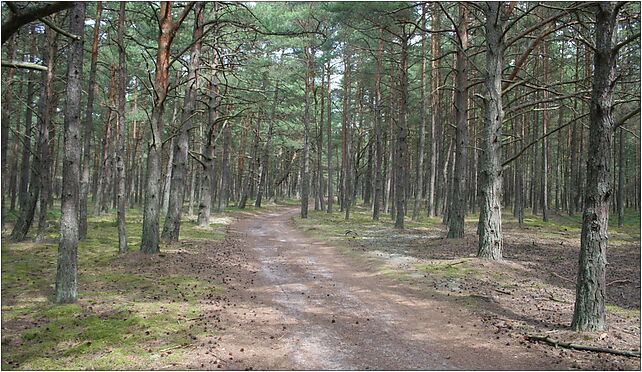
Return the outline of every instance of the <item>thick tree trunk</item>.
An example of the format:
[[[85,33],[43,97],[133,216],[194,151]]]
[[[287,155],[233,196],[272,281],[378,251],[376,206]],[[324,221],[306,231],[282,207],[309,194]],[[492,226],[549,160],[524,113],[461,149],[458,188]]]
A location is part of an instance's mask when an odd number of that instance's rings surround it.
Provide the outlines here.
[[[609,205],[612,192],[611,175],[613,129],[614,131],[613,111],[617,53],[616,44],[618,12],[623,3],[597,3],[593,85],[590,106],[589,151],[587,163],[587,177],[581,238],[581,246],[574,313],[571,327],[578,331],[593,331],[605,329],[605,305],[606,285],[605,276],[607,260],[606,255],[608,236]]]
[[[170,200],[162,234],[162,238],[171,241],[178,241],[179,237],[183,203],[185,198],[185,185],[187,168],[189,145],[189,134],[192,127],[193,117],[195,113],[198,86],[201,49],[202,44],[201,39],[203,32],[204,2],[197,2],[195,6],[196,17],[192,39],[192,47],[189,66],[187,85],[184,100],[183,109],[178,130],[178,136],[175,141],[175,145],[172,150],[174,154],[173,158],[172,173],[170,185]]]
[[[60,226],[60,239],[55,287],[55,303],[68,303],[75,302],[77,298],[77,250],[79,237],[78,222],[78,197],[80,178],[80,155],[81,151],[80,116],[80,108],[82,84],[83,56],[83,40],[85,21],[85,2],[76,2],[69,12],[70,26],[71,33],[81,38],[71,41],[68,53],[66,103],[64,119],[64,152],[61,215]]]
[[[85,240],[87,233],[88,199],[89,189],[90,164],[91,150],[91,143],[93,127],[93,117],[96,82],[98,52],[101,16],[103,8],[100,0],[95,7],[97,7],[93,33],[89,80],[88,87],[87,104],[85,114],[85,119],[83,125],[83,140],[84,144],[81,168],[81,178],[79,204],[79,236],[80,240]]]
[[[502,14],[503,3],[490,2],[484,7],[487,51],[486,56],[486,64],[487,74],[485,80],[487,91],[483,141],[484,149],[480,170],[480,217],[478,229],[479,241],[478,257],[501,261],[503,240],[501,222],[502,171],[500,158],[501,154],[501,140],[502,124],[504,116],[502,100],[502,84],[503,54],[505,49]]]
[[[460,17],[457,29],[459,42],[456,59],[456,80],[454,97],[455,103],[455,124],[456,128],[455,151],[455,159],[452,188],[452,196],[449,201],[448,238],[462,238],[464,235],[464,221],[466,210],[466,178],[467,172],[466,168],[468,139],[467,138],[468,125],[467,121],[468,99],[468,70],[466,53],[468,48],[468,11],[467,4],[463,3],[459,3]]]
[[[125,208],[126,195],[125,184],[125,140],[126,132],[125,127],[126,123],[125,119],[127,85],[126,56],[126,52],[124,38],[126,2],[122,1],[120,5],[118,23],[118,27],[117,42],[119,46],[118,96],[118,112],[117,139],[115,155],[116,175],[116,189],[117,219],[119,243],[119,253],[123,253],[127,251],[127,240]]]
[[[160,29],[154,87],[155,92],[154,103],[150,125],[150,141],[148,152],[146,187],[141,246],[141,251],[145,253],[156,253],[160,252],[159,241],[159,220],[161,172],[160,152],[162,147],[163,117],[169,84],[170,47],[177,29],[193,4],[184,8],[183,15],[176,23],[172,23],[172,2],[165,1],[161,3],[159,22],[160,20]]]

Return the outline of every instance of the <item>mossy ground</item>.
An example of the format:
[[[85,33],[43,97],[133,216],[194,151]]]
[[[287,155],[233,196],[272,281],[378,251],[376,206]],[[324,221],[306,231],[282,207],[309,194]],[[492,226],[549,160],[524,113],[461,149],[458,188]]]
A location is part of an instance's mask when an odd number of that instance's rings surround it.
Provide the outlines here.
[[[58,305],[52,303],[53,285],[55,278],[59,212],[52,211],[48,214],[51,220],[46,241],[39,243],[2,241],[2,369],[46,369],[50,370],[71,369],[145,369],[169,365],[181,359],[182,346],[187,346],[198,335],[207,331],[201,326],[195,326],[187,320],[200,315],[202,311],[201,298],[204,292],[217,295],[225,288],[222,284],[206,281],[190,273],[170,274],[160,277],[151,264],[145,267],[129,267],[127,257],[139,254],[142,214],[141,210],[127,209],[128,254],[117,255],[117,232],[114,213],[89,218],[88,237],[78,246],[78,264],[79,300],[76,304]],[[207,242],[219,241],[225,238],[225,225],[215,223],[208,229],[199,228],[193,221],[184,220],[181,227],[181,240]],[[169,253],[175,248],[171,245],[163,244],[160,250]],[[15,215],[9,215],[7,220],[15,219]]]

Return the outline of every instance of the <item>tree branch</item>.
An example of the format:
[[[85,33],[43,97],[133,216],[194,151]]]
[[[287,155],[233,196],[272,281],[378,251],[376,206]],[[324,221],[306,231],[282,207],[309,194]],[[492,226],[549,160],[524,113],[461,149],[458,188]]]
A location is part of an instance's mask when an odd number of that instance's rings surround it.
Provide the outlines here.
[[[14,6],[10,7],[14,13],[6,22],[3,22],[1,29],[1,43],[4,44],[21,26],[62,10],[72,7],[75,2],[65,1],[60,1],[58,2],[44,2],[28,7],[20,9]]]

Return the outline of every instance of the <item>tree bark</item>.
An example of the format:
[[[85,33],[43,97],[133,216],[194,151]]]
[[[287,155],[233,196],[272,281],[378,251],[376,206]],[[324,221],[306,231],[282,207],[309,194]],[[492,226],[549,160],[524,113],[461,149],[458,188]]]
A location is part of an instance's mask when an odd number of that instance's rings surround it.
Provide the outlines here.
[[[31,153],[33,110],[32,106],[34,91],[34,73],[30,70],[28,77],[24,129],[21,163],[20,180],[18,194],[18,198],[20,209],[20,214],[15,224],[11,234],[10,239],[14,241],[23,241],[26,237],[34,218],[36,206],[40,190],[39,173],[40,175],[40,157],[35,155],[32,162],[30,162]],[[34,26],[31,31],[32,40],[30,50],[30,59],[35,62],[36,46],[37,38]],[[40,147],[41,139],[39,135],[38,142],[38,148]]]
[[[188,76],[183,108],[178,133],[173,150],[174,153],[170,186],[170,200],[162,234],[162,238],[171,241],[178,241],[179,237],[182,212],[185,196],[185,184],[187,168],[189,145],[189,136],[196,108],[196,102],[199,79],[199,72],[202,42],[201,37],[203,33],[204,2],[197,2],[194,8],[196,13],[192,41],[192,47],[189,65]]]
[[[198,221],[198,225],[202,227],[209,227],[209,218],[211,213],[212,201],[212,196],[214,188],[215,158],[214,159],[216,145],[218,124],[217,121],[219,117],[219,102],[218,79],[217,73],[218,71],[218,54],[215,49],[213,54],[212,71],[212,75],[209,88],[208,113],[208,123],[209,121],[208,132],[205,141],[204,152],[202,166],[202,177]]]
[[[117,140],[115,152],[116,178],[117,219],[119,243],[119,253],[123,253],[127,251],[127,238],[125,208],[126,195],[125,184],[125,140],[126,132],[125,128],[126,122],[125,120],[127,82],[126,59],[126,52],[124,40],[126,2],[122,1],[120,5],[118,23],[117,41],[119,48],[118,94],[118,113]]]
[[[624,222],[625,202],[625,171],[624,148],[624,132],[623,128],[619,128],[618,165],[618,173],[617,208],[618,216],[617,223],[618,227],[622,227]]]
[[[455,159],[452,188],[452,196],[449,201],[450,207],[448,217],[448,222],[449,228],[447,238],[462,238],[464,235],[464,221],[466,210],[466,173],[467,151],[468,141],[467,137],[468,125],[467,121],[468,101],[468,70],[466,53],[468,48],[468,11],[467,4],[463,3],[459,3],[459,23],[457,29],[459,43],[457,51],[456,62],[456,80],[454,96],[455,104],[455,124],[456,128],[455,151]]]
[[[399,102],[398,122],[395,133],[396,138],[395,165],[395,187],[394,191],[395,201],[395,228],[404,229],[404,220],[406,213],[406,194],[407,168],[408,146],[407,139],[409,132],[407,121],[408,81],[408,51],[411,35],[404,29],[400,40],[401,46],[399,78],[400,101]]]
[[[328,82],[327,89],[327,105],[327,152],[328,186],[327,213],[332,214],[334,193],[333,186],[333,179],[332,156],[333,152],[332,141],[332,106],[331,83],[331,71],[330,60],[327,63],[327,78]]]
[[[150,125],[150,144],[148,150],[146,187],[141,246],[141,251],[150,254],[160,252],[159,241],[159,221],[161,168],[160,155],[162,145],[163,117],[169,84],[170,51],[171,45],[178,28],[193,5],[193,3],[185,7],[181,16],[176,22],[172,22],[172,1],[161,2],[159,22],[160,28],[154,86],[154,103]]]
[[[95,7],[97,7],[94,25],[91,57],[86,109],[85,114],[85,119],[83,125],[83,138],[84,144],[81,167],[81,178],[79,204],[79,240],[85,240],[87,233],[88,198],[89,188],[90,163],[91,149],[91,143],[93,127],[93,118],[97,68],[98,52],[100,29],[100,25],[103,7],[100,0]],[[96,198],[95,193],[92,197]]]
[[[53,80],[54,59],[57,52],[57,33],[49,27],[45,31],[46,37],[46,41],[45,46],[46,50],[45,63],[48,69],[42,72],[40,100],[39,105],[39,138],[38,155],[40,159],[39,165],[40,169],[38,180],[40,184],[40,196],[38,225],[35,239],[38,243],[45,239],[45,232],[47,225],[47,213],[52,187],[51,167],[53,156],[52,152],[53,148],[50,133],[51,121],[54,107]]]
[[[304,121],[304,144],[302,162],[302,173],[301,196],[301,208],[300,212],[301,218],[308,218],[308,210],[310,187],[310,173],[309,169],[310,157],[310,138],[311,104],[310,95],[313,82],[313,75],[314,51],[312,47],[309,45],[305,47],[305,65],[306,69],[305,82],[305,98]]]
[[[76,2],[69,12],[70,26],[70,32],[80,36],[80,40],[71,40],[68,55],[66,102],[64,121],[64,152],[60,231],[60,237],[55,288],[55,303],[71,303],[77,301],[77,250],[79,237],[78,222],[78,197],[80,178],[79,172],[81,147],[80,121],[80,108],[82,84],[83,56],[83,40],[85,21],[85,2]]]
[[[500,160],[501,152],[501,140],[502,124],[504,116],[502,100],[502,84],[503,55],[505,48],[504,39],[503,20],[500,19],[503,3],[495,2],[489,2],[484,6],[487,53],[486,51],[486,65],[487,73],[485,80],[487,91],[483,141],[484,145],[484,150],[480,167],[480,217],[478,229],[479,239],[478,257],[501,261],[503,241],[501,222],[502,169]]]
[[[441,99],[440,82],[441,78],[440,67],[440,59],[438,58],[441,54],[441,46],[439,33],[434,33],[431,37],[431,96],[431,124],[429,128],[430,148],[430,170],[429,176],[427,213],[428,217],[434,217],[436,209],[435,206],[435,195],[437,168],[437,160],[439,152],[437,140],[440,139],[436,134],[437,129],[440,125],[441,114],[440,105]],[[435,3],[433,6],[431,25],[432,29],[437,30],[441,28],[439,4]]]
[[[383,37],[383,29],[379,27],[379,38],[378,53],[375,62],[375,72],[374,113],[375,149],[375,183],[373,201],[373,220],[378,221],[380,217],[380,212],[383,195],[383,168],[382,163],[384,154],[383,153],[382,117],[381,96],[381,68],[384,42]]]
[[[616,43],[617,29],[617,15],[623,3],[606,2],[597,4],[593,85],[590,107],[589,150],[587,165],[587,181],[585,194],[578,277],[576,288],[576,300],[571,328],[578,331],[590,331],[603,330],[605,326],[605,298],[606,292],[605,274],[607,261],[607,257],[609,205],[612,192],[611,178],[612,150],[612,143],[614,126],[613,111],[617,55]]]
[[[415,173],[415,195],[413,209],[412,221],[418,221],[420,215],[420,211],[423,198],[423,176],[426,129],[426,116],[425,77],[427,69],[426,50],[426,33],[424,30],[421,35],[421,62],[420,85],[420,127],[418,132],[417,157]],[[421,22],[424,29],[426,28],[426,5],[424,2],[421,9]]]
[[[266,140],[262,151],[261,164],[259,171],[259,183],[255,203],[255,207],[260,208],[262,203],[262,198],[267,185],[267,177],[269,168],[271,141],[273,134],[274,123],[276,120],[276,108],[278,105],[278,98],[279,84],[277,80],[275,87],[274,100],[270,121],[268,125],[268,131]]]

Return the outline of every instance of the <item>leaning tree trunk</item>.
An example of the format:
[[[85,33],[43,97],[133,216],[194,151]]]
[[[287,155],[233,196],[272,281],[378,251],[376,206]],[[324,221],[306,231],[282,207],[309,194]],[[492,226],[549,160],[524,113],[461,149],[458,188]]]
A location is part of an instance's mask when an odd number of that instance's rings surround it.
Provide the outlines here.
[[[478,229],[479,239],[478,257],[496,260],[502,260],[501,198],[502,183],[501,150],[501,139],[502,123],[504,115],[502,103],[502,80],[503,54],[505,49],[503,23],[499,16],[503,3],[490,2],[484,7],[487,50],[486,55],[486,64],[487,74],[485,78],[485,83],[488,93],[486,100],[486,107],[483,139],[484,149],[480,166],[480,216]]]
[[[449,203],[448,226],[449,224],[448,238],[462,238],[464,235],[464,221],[466,209],[466,182],[467,142],[468,78],[468,72],[466,51],[468,47],[468,26],[467,22],[468,14],[468,9],[466,3],[459,3],[460,17],[459,24],[457,28],[459,42],[456,59],[455,116],[456,133],[455,146],[454,173],[452,179],[452,194]]]
[[[178,131],[179,135],[172,150],[174,154],[170,186],[170,198],[166,217],[162,234],[162,238],[172,241],[178,241],[179,237],[182,211],[185,195],[185,180],[186,176],[189,146],[189,132],[191,129],[196,106],[196,102],[198,85],[198,70],[200,62],[203,28],[204,6],[203,2],[198,2],[195,6],[196,18],[192,39],[193,44],[191,52],[187,86],[184,101],[184,108],[180,120],[181,120]]]
[[[125,180],[125,137],[126,133],[125,128],[126,89],[127,91],[126,66],[125,61],[126,57],[126,53],[124,41],[125,15],[126,2],[120,2],[118,25],[117,41],[119,45],[119,60],[118,83],[118,119],[116,149],[115,150],[116,180],[117,220],[119,243],[119,253],[123,253],[127,251],[127,237],[125,215],[125,203],[126,199]]]
[[[60,238],[55,288],[55,303],[70,303],[77,301],[77,250],[79,237],[78,220],[78,197],[80,178],[79,170],[81,147],[80,122],[80,108],[82,85],[84,27],[85,23],[85,2],[76,2],[69,12],[70,26],[70,32],[80,38],[71,41],[68,53],[68,62],[66,100],[64,120],[64,152],[60,231]]]
[[[571,328],[580,331],[591,331],[605,329],[605,301],[606,289],[605,274],[607,261],[606,256],[608,237],[609,204],[612,193],[611,161],[612,143],[614,127],[613,112],[617,54],[616,43],[617,16],[622,3],[597,3],[593,86],[590,106],[589,151],[587,163],[587,179],[585,193],[578,277],[576,288],[576,300]]]

